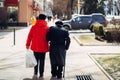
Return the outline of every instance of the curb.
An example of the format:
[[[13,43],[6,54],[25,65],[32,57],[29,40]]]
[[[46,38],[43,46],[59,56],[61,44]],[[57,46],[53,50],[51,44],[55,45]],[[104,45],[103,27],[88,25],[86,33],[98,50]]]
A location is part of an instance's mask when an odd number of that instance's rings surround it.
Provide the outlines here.
[[[90,45],[88,43],[84,43],[80,42],[80,39],[79,41],[78,36],[73,36],[73,38],[77,41],[80,46],[120,46],[114,43],[108,43],[102,44],[100,43],[96,44],[98,43],[94,43]]]
[[[80,46],[84,46],[82,42],[79,41],[81,40],[78,40],[77,36],[73,36],[73,37],[77,42]]]
[[[91,55],[91,53],[88,53],[88,55],[93,61],[100,69],[107,77],[109,80],[114,80],[103,68],[99,63],[98,65],[98,63]],[[73,36],[73,37],[77,42],[80,46],[84,46],[84,44],[81,42],[80,41],[77,37],[78,36]],[[93,46],[92,44],[91,46]],[[101,46],[103,46],[102,44]],[[85,46],[86,46],[87,45],[85,45]],[[94,44],[94,46],[95,46],[95,45]],[[96,46],[97,46],[97,45],[96,44]],[[99,44],[99,46],[100,46],[100,45]],[[107,45],[106,44],[106,46],[107,46]]]
[[[93,61],[100,69],[108,78],[110,80],[114,80],[104,69],[99,63],[98,65],[98,62],[90,55],[93,53],[88,53],[88,55]]]

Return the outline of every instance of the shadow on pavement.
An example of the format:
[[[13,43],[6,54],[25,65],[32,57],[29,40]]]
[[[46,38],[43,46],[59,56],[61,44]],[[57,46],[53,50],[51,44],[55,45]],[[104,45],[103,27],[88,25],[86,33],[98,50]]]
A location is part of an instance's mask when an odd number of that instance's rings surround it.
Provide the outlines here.
[[[44,80],[44,78],[39,78],[35,76],[31,77],[33,78],[25,78],[22,80]]]
[[[27,78],[22,79],[25,80],[32,80],[34,79]]]
[[[25,78],[22,80],[38,80],[38,77],[36,76],[31,77],[33,78]]]

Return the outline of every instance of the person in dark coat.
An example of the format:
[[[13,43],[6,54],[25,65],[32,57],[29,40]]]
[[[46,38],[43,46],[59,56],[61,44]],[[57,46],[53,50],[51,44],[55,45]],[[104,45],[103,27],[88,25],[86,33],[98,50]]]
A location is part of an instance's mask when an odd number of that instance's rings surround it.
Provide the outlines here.
[[[61,26],[63,25],[62,21],[58,21],[54,24],[56,24],[55,28],[54,26],[50,27],[46,37],[47,41],[51,42],[50,43],[50,56],[51,70],[52,77],[55,77],[53,78],[57,77],[59,79],[63,78],[62,77],[63,65],[64,67],[65,63],[66,50],[68,50],[70,43],[70,39],[68,31]]]

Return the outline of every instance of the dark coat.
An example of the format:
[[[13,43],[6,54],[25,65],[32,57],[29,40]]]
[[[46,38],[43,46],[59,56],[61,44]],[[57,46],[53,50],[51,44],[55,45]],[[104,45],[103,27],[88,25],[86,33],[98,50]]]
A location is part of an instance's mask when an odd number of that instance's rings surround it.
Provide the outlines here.
[[[60,65],[65,65],[65,61],[66,51],[69,47],[70,43],[70,39],[68,31],[61,27],[50,27],[46,38],[49,42],[50,40],[50,57],[51,65],[57,65],[55,64]]]

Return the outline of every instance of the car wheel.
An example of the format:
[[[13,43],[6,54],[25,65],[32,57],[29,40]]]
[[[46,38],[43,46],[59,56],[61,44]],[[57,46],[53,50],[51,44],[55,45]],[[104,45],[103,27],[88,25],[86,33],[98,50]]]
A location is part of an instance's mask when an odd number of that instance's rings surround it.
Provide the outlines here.
[[[65,25],[64,28],[68,30],[70,30],[69,26]]]

